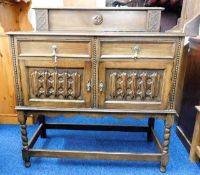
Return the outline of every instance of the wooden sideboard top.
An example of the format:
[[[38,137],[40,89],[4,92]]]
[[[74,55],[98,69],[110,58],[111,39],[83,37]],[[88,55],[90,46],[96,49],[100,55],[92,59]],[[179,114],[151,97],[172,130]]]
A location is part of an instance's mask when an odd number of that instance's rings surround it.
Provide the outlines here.
[[[131,36],[129,37],[133,36],[137,37],[142,36],[157,37],[155,36],[168,37],[181,36],[185,36],[185,34],[180,32],[180,33],[172,33],[164,32],[92,32],[80,32],[68,31],[66,32],[9,32],[6,34],[11,35],[36,35],[47,36],[51,35],[66,36],[123,36],[121,37]]]

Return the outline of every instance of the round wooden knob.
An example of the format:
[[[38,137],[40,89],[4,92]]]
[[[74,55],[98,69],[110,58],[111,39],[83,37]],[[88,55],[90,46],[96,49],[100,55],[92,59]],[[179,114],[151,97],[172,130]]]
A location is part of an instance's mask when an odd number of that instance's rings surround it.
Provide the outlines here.
[[[93,21],[94,26],[95,25],[99,25],[102,24],[103,20],[103,19],[102,15],[95,15],[92,19]]]

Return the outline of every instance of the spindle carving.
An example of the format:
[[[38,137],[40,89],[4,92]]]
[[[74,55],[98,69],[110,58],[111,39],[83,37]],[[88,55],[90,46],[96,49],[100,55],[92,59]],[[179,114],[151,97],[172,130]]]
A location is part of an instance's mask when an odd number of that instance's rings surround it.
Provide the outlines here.
[[[138,97],[140,97],[140,99],[144,100],[148,97],[152,100],[159,96],[160,82],[160,74],[156,72],[151,73],[143,72],[142,73],[136,72],[128,73],[124,72],[120,73],[114,72],[109,76],[109,94],[111,99],[116,99],[120,98],[124,100],[129,100],[127,99],[133,100],[137,98]]]
[[[35,70],[30,74],[31,86],[31,93],[33,98],[53,98],[72,99],[76,99],[80,98],[81,94],[81,75],[77,72],[70,73],[66,72],[58,73],[60,72],[47,70],[41,71]]]

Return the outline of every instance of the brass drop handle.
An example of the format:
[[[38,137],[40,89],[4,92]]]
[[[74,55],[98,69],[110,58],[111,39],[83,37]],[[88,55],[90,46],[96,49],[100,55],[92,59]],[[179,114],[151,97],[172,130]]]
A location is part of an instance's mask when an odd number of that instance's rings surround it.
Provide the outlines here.
[[[58,46],[54,45],[52,47],[52,59],[54,62],[55,64],[57,61],[57,57],[58,59],[57,54],[57,47]]]
[[[104,86],[103,81],[100,81],[99,84],[99,92],[102,93],[104,89]]]
[[[91,81],[89,80],[88,79],[86,87],[87,91],[87,92],[91,92]]]
[[[133,50],[133,58],[136,59],[137,59],[140,51],[141,50],[139,46],[137,45],[135,46],[134,46],[132,50]]]

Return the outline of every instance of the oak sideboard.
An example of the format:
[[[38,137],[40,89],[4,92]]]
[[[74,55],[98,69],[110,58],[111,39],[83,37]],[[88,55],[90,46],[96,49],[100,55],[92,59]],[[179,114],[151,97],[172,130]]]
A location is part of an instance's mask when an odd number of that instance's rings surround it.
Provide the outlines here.
[[[30,166],[30,157],[35,156],[76,157],[99,158],[103,158],[137,160],[149,160],[161,162],[161,171],[164,171],[168,160],[168,151],[170,132],[174,117],[176,114],[174,101],[177,89],[177,79],[179,75],[183,39],[182,35],[173,34],[149,33],[90,33],[41,33],[38,32],[34,33],[10,33],[15,73],[17,96],[17,108],[19,121],[22,129],[23,151],[23,157],[27,166]],[[32,149],[34,143],[40,134],[45,135],[45,130],[53,126],[44,123],[42,115],[54,116],[59,113],[67,116],[76,115],[82,113],[86,115],[101,116],[108,114],[119,117],[124,117],[131,114],[137,118],[151,117],[151,122],[153,118],[161,118],[165,120],[164,144],[162,145],[156,140],[160,153],[150,154],[136,154],[132,153],[128,154],[115,153],[107,155],[104,153],[87,153],[68,152],[44,151]],[[28,145],[26,126],[26,118],[31,115],[35,116],[40,114],[41,124],[34,137]],[[151,125],[145,129],[151,135],[153,127]]]
[[[161,162],[160,172],[165,172],[168,161],[168,151],[170,135],[170,129],[177,114],[175,107],[175,101],[182,62],[182,55],[184,35],[180,33],[136,32],[103,31],[103,28],[97,26],[105,22],[105,26],[109,25],[104,18],[104,11],[101,16],[98,11],[98,15],[92,18],[95,23],[88,28],[92,29],[99,28],[99,31],[64,31],[60,32],[52,31],[43,31],[19,33],[9,33],[11,40],[11,44],[15,75],[17,98],[17,104],[16,108],[21,129],[23,147],[22,153],[26,168],[30,166],[30,157],[37,157],[78,158],[93,159],[129,160],[146,161],[154,161]],[[154,140],[158,149],[157,153],[136,153],[84,151],[36,149],[33,147],[39,136],[46,138],[46,129],[87,130],[137,132],[146,132],[148,141]],[[60,114],[67,116],[74,116],[78,114],[95,117],[101,117],[109,114],[114,117],[123,118],[128,116],[132,116],[139,119],[148,118],[148,125],[143,127],[135,126],[84,125],[68,124],[54,124],[45,122],[45,116],[53,117]],[[26,121],[28,116],[38,116],[39,122],[39,127],[28,143]],[[154,130],[154,120],[158,118],[162,119],[165,123],[163,144],[161,144]],[[53,8],[52,12],[44,12],[43,20],[48,17],[49,24],[44,23],[44,30],[48,30],[48,25],[51,29],[55,29],[50,18],[54,19],[67,12],[63,11],[56,13]],[[88,19],[88,15],[94,14],[90,12],[85,14],[84,19]],[[58,29],[63,24],[59,22]],[[150,13],[141,12],[145,15]]]

